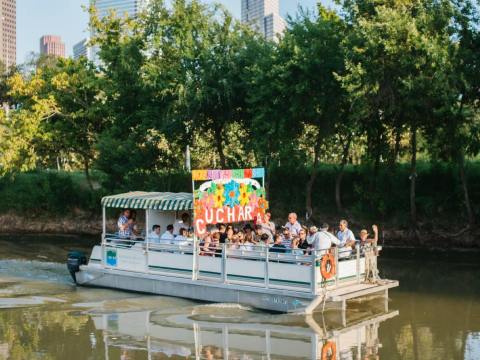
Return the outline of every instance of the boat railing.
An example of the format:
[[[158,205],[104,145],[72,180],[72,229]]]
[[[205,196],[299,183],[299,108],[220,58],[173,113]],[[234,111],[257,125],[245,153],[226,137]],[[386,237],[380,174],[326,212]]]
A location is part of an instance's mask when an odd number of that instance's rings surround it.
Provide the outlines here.
[[[301,266],[301,268],[290,268],[286,271],[309,273],[309,281],[302,285],[289,285],[288,288],[295,287],[297,291],[310,291],[314,294],[318,293],[320,288],[326,286],[327,282],[330,289],[338,286],[340,282],[338,266],[342,261],[355,260],[356,272],[356,280],[359,284],[361,280],[361,262],[363,258],[362,250],[357,246],[356,250],[338,248],[334,247],[328,250],[298,249],[294,252],[286,249],[271,248],[267,246],[255,245],[244,246],[236,244],[218,244],[206,248],[198,242],[194,245],[194,240],[184,240],[180,241],[161,239],[161,241],[136,237],[123,237],[116,234],[108,234],[103,237],[102,246],[105,255],[106,248],[130,249],[141,251],[145,254],[145,272],[149,272],[149,254],[164,253],[182,255],[191,255],[193,259],[191,269],[191,274],[193,281],[202,278],[202,272],[198,265],[203,257],[210,257],[217,258],[221,263],[218,275],[214,277],[210,276],[207,280],[214,280],[224,283],[250,283],[255,286],[262,286],[266,288],[286,288],[287,286],[279,284],[276,264]],[[263,279],[249,280],[247,276],[243,278],[237,274],[233,275],[231,266],[236,260],[248,260],[263,263]],[[336,269],[332,278],[328,279],[322,278],[320,267],[326,253],[333,255]],[[243,262],[241,266],[250,266]],[[188,276],[184,273],[178,276]],[[176,274],[169,273],[172,277]]]

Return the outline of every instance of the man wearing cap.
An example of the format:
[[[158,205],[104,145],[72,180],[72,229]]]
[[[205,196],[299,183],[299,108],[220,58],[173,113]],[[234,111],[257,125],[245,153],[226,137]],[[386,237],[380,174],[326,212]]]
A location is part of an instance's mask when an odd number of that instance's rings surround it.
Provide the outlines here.
[[[310,235],[308,241],[312,246],[316,250],[324,251],[330,249],[334,243],[337,247],[339,245],[339,241],[332,233],[328,232],[329,226],[328,224],[324,223],[319,231],[315,226],[310,227],[309,231]]]

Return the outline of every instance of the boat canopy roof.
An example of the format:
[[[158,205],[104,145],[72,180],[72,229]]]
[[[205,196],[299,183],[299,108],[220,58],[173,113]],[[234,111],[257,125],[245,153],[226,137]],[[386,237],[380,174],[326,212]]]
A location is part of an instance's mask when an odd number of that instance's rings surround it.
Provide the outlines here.
[[[193,195],[189,193],[151,192],[146,192],[137,191],[103,197],[101,202],[103,207],[114,208],[146,209],[168,211],[184,211],[193,209]]]

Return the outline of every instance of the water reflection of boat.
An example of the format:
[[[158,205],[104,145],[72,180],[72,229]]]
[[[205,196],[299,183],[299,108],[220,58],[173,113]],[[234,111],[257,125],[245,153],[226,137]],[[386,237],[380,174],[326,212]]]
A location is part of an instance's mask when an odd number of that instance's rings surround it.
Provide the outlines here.
[[[93,316],[96,329],[104,331],[105,352],[108,360],[108,347],[116,347],[122,349],[127,359],[130,350],[142,350],[148,352],[148,359],[175,357],[203,359],[252,358],[285,358],[318,359],[325,355],[329,359],[356,359],[361,357],[376,356],[381,345],[378,338],[378,330],[380,323],[398,315],[398,311],[382,312],[374,315],[354,316],[348,317],[346,326],[339,325],[334,314],[327,313],[313,317],[304,317],[288,315],[280,319],[276,317],[273,322],[268,322],[267,318],[259,319],[263,323],[246,321],[236,322],[234,317],[229,320],[198,314],[194,310],[190,316],[183,314],[164,314],[151,311],[105,314]]]

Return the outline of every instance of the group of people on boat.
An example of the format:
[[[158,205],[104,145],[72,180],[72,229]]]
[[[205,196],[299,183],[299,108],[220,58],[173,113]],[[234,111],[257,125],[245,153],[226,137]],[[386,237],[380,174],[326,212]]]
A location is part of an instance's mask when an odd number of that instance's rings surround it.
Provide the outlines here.
[[[299,223],[296,213],[290,213],[284,226],[278,227],[271,221],[271,213],[266,212],[263,216],[257,217],[255,221],[242,223],[237,226],[230,224],[218,224],[210,226],[207,232],[200,238],[200,254],[204,256],[219,256],[225,243],[228,252],[240,251],[253,251],[268,247],[270,252],[298,255],[310,254],[313,250],[326,251],[336,246],[339,250],[339,259],[348,258],[359,244],[361,249],[366,246],[376,245],[378,241],[378,229],[377,225],[372,226],[373,236],[365,229],[360,230],[358,240],[349,228],[347,220],[341,220],[336,231],[325,222],[318,229],[315,225],[308,227]],[[147,236],[151,244],[188,246],[193,244],[193,230],[189,213],[184,212],[173,224],[168,224],[163,232],[159,224],[153,225],[151,231]],[[138,237],[138,229],[133,211],[126,209],[118,219],[118,236],[127,238]]]
[[[201,240],[201,255],[214,256],[221,253],[222,244],[227,244],[227,249],[233,252],[238,250],[251,251],[265,247],[269,247],[269,252],[286,253],[297,255],[311,254],[312,250],[326,251],[333,247],[339,247],[339,258],[349,258],[358,244],[362,247],[378,244],[378,226],[372,225],[373,238],[365,228],[360,232],[358,241],[345,220],[341,220],[337,232],[326,223],[319,228],[312,226],[308,227],[300,224],[295,213],[290,213],[285,226],[277,227],[271,220],[271,214],[267,212],[263,218],[258,218],[253,225],[249,223],[237,228],[232,225],[218,224],[210,229]]]

